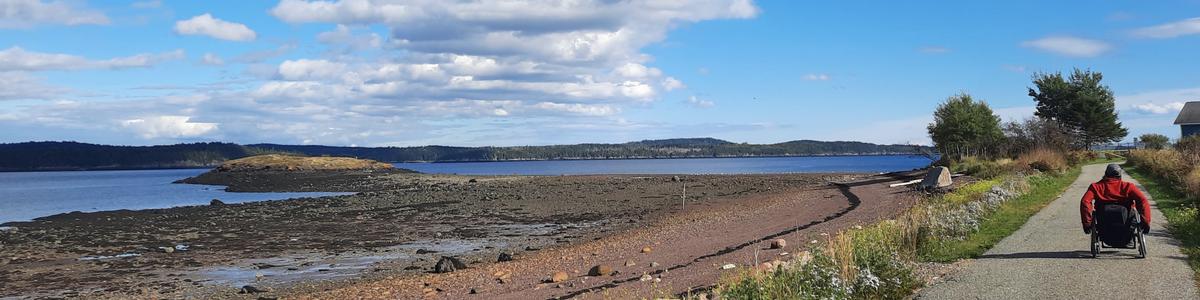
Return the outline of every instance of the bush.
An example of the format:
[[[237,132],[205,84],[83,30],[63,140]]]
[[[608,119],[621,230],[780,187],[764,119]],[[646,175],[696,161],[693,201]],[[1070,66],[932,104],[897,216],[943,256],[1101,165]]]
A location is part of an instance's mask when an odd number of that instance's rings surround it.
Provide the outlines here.
[[[1148,149],[1153,149],[1157,150],[1166,148],[1169,142],[1169,138],[1167,136],[1160,134],[1148,133],[1142,135],[1138,138],[1143,145]]]
[[[1039,148],[1021,155],[1017,160],[1018,163],[1043,172],[1058,172],[1064,170],[1069,166],[1067,160],[1062,153],[1044,148]]]
[[[972,156],[962,159],[961,161],[952,163],[950,168],[953,172],[967,174],[979,178],[989,179],[997,177],[1006,173],[1011,170],[1011,160],[999,160],[995,161],[982,159]]]

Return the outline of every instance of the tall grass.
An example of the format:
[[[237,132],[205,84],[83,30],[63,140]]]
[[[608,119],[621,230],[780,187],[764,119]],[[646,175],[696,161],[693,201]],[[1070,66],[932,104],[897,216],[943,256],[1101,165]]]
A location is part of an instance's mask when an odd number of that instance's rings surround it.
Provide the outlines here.
[[[1126,171],[1141,183],[1148,193],[1152,195],[1156,205],[1162,212],[1169,224],[1168,231],[1181,242],[1182,252],[1187,255],[1189,264],[1196,273],[1197,286],[1200,286],[1200,168],[1197,164],[1200,160],[1200,156],[1195,153],[1200,151],[1195,138],[1189,138],[1190,142],[1176,147],[1180,150],[1167,149],[1163,150],[1137,150],[1129,152]]]

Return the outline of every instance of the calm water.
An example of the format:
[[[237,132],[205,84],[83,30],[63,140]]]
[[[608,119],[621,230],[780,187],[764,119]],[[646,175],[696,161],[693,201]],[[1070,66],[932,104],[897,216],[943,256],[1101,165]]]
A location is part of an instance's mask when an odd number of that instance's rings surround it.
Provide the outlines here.
[[[95,171],[33,172],[0,172],[0,223],[11,221],[27,220],[38,217],[74,211],[98,211],[124,209],[143,209],[208,204],[210,200],[216,198],[228,203],[333,195],[338,193],[231,193],[223,191],[224,187],[186,184],[172,184],[173,181],[204,173],[207,169],[173,169],[167,170]]]
[[[908,170],[927,166],[931,161],[925,157],[906,155],[892,155],[888,156],[847,156],[791,157],[725,158],[660,159],[523,161],[501,162],[433,163],[396,163],[397,167],[405,168],[427,173],[477,175],[553,175],[576,174],[746,174],[771,173],[862,172],[886,172]]]

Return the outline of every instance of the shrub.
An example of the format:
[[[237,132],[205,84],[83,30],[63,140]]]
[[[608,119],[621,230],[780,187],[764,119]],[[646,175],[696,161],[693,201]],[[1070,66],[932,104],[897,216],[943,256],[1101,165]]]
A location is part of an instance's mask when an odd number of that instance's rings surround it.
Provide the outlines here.
[[[1169,142],[1169,138],[1165,135],[1152,133],[1148,133],[1142,135],[1138,138],[1143,145],[1148,149],[1153,149],[1157,150],[1166,148]]]
[[[1017,160],[1020,164],[1029,166],[1031,168],[1044,172],[1058,172],[1066,169],[1069,166],[1067,160],[1062,153],[1044,148],[1038,148],[1021,155]]]
[[[981,178],[993,178],[1006,173],[1010,168],[1011,160],[999,160],[995,161],[983,159],[973,156],[966,157],[960,161],[952,164],[950,168],[953,172],[966,174]]]

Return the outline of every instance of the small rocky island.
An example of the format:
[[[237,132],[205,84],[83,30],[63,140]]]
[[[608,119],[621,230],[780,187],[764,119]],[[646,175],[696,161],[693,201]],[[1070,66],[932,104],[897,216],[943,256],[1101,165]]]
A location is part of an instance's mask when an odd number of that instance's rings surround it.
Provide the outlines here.
[[[233,192],[282,192],[337,191],[362,191],[353,186],[357,183],[361,184],[365,179],[376,176],[403,173],[417,173],[411,170],[396,168],[391,164],[372,160],[343,157],[310,157],[274,154],[242,158],[228,161],[210,171],[197,176],[175,181],[177,183],[217,185],[227,186],[226,190]]]

